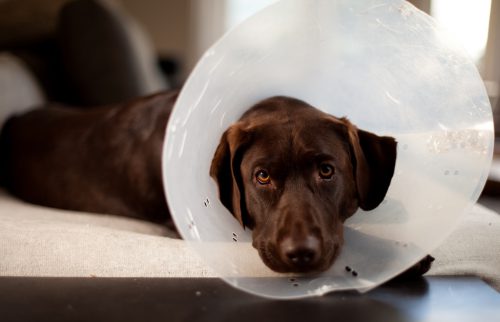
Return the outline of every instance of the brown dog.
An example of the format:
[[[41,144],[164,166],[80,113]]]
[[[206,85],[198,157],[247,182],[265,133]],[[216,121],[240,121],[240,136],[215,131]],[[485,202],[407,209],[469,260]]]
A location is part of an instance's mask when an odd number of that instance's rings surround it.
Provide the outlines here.
[[[392,178],[396,159],[396,141],[391,137],[382,137],[358,129],[345,118],[339,119],[324,113],[301,101],[286,97],[273,97],[257,104],[243,115],[241,119],[224,133],[212,163],[211,174],[218,182],[220,199],[242,224],[252,229],[253,244],[266,264],[277,272],[300,272],[321,271],[330,267],[338,254],[343,242],[343,222],[360,207],[365,210],[374,209],[383,201]]]
[[[331,266],[342,244],[342,223],[359,208],[372,210],[383,200],[393,174],[396,155],[396,142],[391,138],[378,136],[358,129],[346,119],[339,119],[323,113],[303,102],[285,97],[276,97],[261,102],[252,108],[224,134],[212,163],[211,174],[219,184],[221,201],[243,225],[253,229],[254,244],[265,263],[274,270],[285,272],[304,272],[324,270]],[[177,96],[177,92],[166,92],[134,100],[130,103],[84,110],[55,106],[42,108],[10,119],[4,127],[0,139],[0,171],[2,184],[13,194],[31,203],[65,209],[113,214],[141,218],[157,222],[167,222],[170,217],[164,196],[161,172],[161,154],[166,123]],[[414,267],[409,276],[421,275],[430,268],[429,258]]]
[[[164,222],[168,220],[169,214],[163,191],[161,171],[161,157],[165,127],[173,105],[177,96],[177,92],[166,92],[141,98],[124,104],[86,109],[80,109],[57,106],[44,107],[9,119],[3,129],[1,139],[0,162],[3,185],[13,194],[31,203],[64,209],[113,214],[146,219],[156,222]]]

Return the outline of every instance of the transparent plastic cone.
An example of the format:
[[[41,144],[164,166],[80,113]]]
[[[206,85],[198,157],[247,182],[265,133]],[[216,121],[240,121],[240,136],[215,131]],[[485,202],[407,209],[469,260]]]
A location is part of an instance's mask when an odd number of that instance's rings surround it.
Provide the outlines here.
[[[250,293],[273,298],[296,298],[319,295],[336,290],[370,290],[407,269],[433,250],[449,235],[463,214],[477,200],[486,180],[493,152],[493,126],[491,108],[482,80],[474,64],[461,47],[428,16],[404,1],[340,0],[284,0],[263,10],[228,33],[206,52],[190,76],[179,97],[167,127],[163,156],[164,181],[168,203],[180,234],[221,278],[233,286]],[[328,271],[315,275],[292,275],[275,273],[265,266],[251,244],[251,230],[244,230],[218,199],[217,183],[208,175],[211,161],[223,132],[256,102],[274,95],[287,95],[303,100],[326,112],[339,117],[346,116],[361,129],[395,137],[398,142],[398,155],[394,177],[384,202],[372,212],[359,211],[345,223],[345,243],[340,256]],[[357,271],[357,277],[346,270],[346,266]]]

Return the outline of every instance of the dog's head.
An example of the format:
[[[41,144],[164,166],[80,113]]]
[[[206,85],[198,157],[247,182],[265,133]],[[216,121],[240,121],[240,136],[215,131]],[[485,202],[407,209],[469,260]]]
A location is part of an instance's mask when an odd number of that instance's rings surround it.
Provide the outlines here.
[[[286,97],[273,97],[257,104],[244,114],[240,120],[229,128],[223,135],[212,162],[210,174],[218,183],[220,199],[244,227],[252,228],[253,244],[266,265],[277,272],[315,272],[329,269],[338,254],[343,243],[343,222],[360,207],[365,210],[374,209],[383,201],[393,175],[396,157],[396,141],[391,137],[382,137],[358,129],[345,118],[339,119],[318,110],[304,102]]]

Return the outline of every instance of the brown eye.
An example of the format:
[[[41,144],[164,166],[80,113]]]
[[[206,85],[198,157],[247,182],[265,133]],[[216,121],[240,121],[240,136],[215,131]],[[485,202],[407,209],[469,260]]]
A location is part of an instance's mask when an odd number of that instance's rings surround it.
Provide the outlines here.
[[[269,173],[265,170],[259,170],[256,174],[256,179],[258,182],[259,183],[263,185],[269,184],[271,180]]]
[[[319,176],[323,179],[331,179],[333,176],[335,171],[334,167],[328,164],[324,163],[319,166]]]

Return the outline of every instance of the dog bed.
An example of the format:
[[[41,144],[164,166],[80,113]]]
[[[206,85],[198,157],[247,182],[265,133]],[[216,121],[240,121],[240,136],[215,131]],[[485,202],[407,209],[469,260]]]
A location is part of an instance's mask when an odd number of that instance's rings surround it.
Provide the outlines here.
[[[195,278],[216,277],[215,273],[203,263],[196,253],[182,240],[175,238],[175,233],[163,226],[137,220],[120,217],[67,211],[31,205],[14,198],[0,189],[0,276],[103,277],[135,277],[139,278],[156,277],[191,277]],[[498,291],[500,290],[500,215],[478,204],[465,214],[461,222],[443,244],[431,253],[436,259],[428,275],[470,275],[479,276]]]

